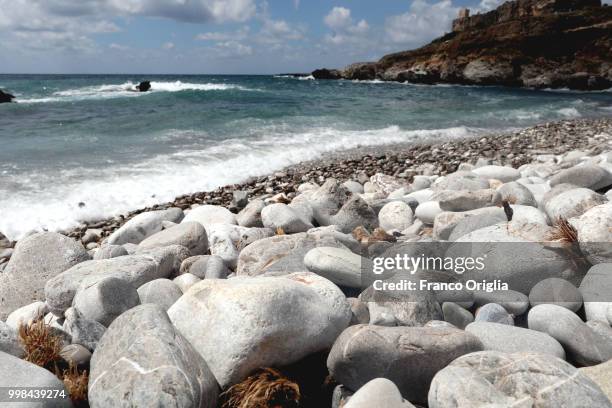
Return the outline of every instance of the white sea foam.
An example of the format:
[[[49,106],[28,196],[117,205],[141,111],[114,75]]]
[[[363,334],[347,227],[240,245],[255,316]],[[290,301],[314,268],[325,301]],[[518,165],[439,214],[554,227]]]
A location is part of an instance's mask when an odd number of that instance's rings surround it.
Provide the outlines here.
[[[80,221],[95,220],[123,213],[130,210],[172,200],[177,195],[210,190],[223,185],[241,182],[252,176],[263,175],[302,161],[315,159],[328,152],[353,148],[359,146],[370,146],[415,141],[427,138],[461,138],[481,131],[463,127],[434,130],[403,130],[395,125],[381,129],[361,131],[343,130],[325,127],[293,135],[285,131],[269,132],[266,137],[251,139],[232,139],[197,150],[185,150],[177,153],[153,157],[145,161],[128,165],[110,166],[106,169],[94,168],[77,168],[54,173],[46,172],[5,176],[0,189],[0,230],[12,239],[18,239],[30,230],[64,230],[76,226]],[[3,190],[3,186],[18,185],[26,187],[15,190]],[[81,201],[86,204],[82,209],[78,205]]]
[[[576,108],[573,107],[569,108],[564,108],[557,110],[557,113],[561,116],[565,118],[578,118],[582,116],[580,112],[576,109]]]
[[[164,82],[152,81],[150,91],[142,93],[136,91],[137,84],[130,81],[121,84],[109,84],[85,87],[54,92],[51,96],[38,98],[17,99],[18,103],[37,103],[60,102],[68,102],[84,100],[117,98],[145,96],[152,93],[163,92],[202,91],[214,91],[237,90],[247,91],[252,89],[233,84],[217,83],[187,83],[179,81],[171,82]]]

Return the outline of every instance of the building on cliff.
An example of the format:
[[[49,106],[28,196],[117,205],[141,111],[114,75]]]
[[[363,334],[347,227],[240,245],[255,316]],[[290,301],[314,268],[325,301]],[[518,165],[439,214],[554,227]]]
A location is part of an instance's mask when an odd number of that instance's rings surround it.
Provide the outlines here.
[[[598,7],[602,7],[601,0],[518,0],[506,2],[496,9],[486,13],[470,16],[470,10],[463,8],[459,11],[458,18],[453,21],[452,28],[454,32],[464,31],[470,29],[481,29],[495,24],[517,19],[528,17],[535,17],[548,14],[577,11],[576,10]]]

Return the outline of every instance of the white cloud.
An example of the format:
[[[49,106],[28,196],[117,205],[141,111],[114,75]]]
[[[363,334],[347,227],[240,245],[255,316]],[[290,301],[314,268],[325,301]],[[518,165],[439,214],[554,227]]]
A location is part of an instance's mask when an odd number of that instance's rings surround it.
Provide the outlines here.
[[[244,26],[238,30],[230,32],[209,32],[198,34],[196,37],[197,40],[206,41],[225,41],[234,40],[241,41],[247,38],[250,32],[250,28],[248,26]]]
[[[351,13],[350,9],[342,7],[334,7],[324,18],[325,24],[329,27],[336,30],[346,28],[352,24],[352,20]]]
[[[228,41],[222,42],[216,44],[212,49],[216,56],[222,58],[233,58],[249,56],[253,54],[253,48],[249,46],[236,41]]]
[[[326,35],[324,39],[326,43],[334,45],[342,45],[346,44],[361,45],[370,44],[365,35],[370,29],[369,25],[366,20],[362,19],[356,25],[352,17],[350,9],[342,7],[335,7],[323,18],[324,22],[333,32]]]
[[[387,35],[392,42],[409,46],[419,46],[451,30],[452,21],[457,15],[459,9],[453,6],[451,0],[442,0],[436,3],[430,3],[424,0],[414,0],[410,7],[408,12],[387,18],[385,26]]]
[[[130,48],[128,46],[120,44],[115,43],[111,43],[110,45],[109,43],[109,48],[114,50],[121,51],[126,51]]]
[[[178,21],[199,23],[208,22],[236,22],[245,21],[253,17],[256,11],[255,0],[38,0],[0,0],[0,42],[13,49],[21,51],[44,49],[61,51],[76,50],[92,51],[97,47],[90,35],[98,33],[120,32],[120,28],[111,20],[121,17],[141,16],[173,19]]]
[[[175,48],[175,44],[172,42],[166,42],[162,44],[162,49],[167,50],[171,50]]]

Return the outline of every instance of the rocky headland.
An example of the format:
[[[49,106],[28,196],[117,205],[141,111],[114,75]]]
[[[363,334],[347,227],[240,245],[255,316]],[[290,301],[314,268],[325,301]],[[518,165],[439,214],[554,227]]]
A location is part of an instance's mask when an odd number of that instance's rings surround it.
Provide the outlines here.
[[[386,55],[376,62],[356,63],[342,69],[316,69],[312,74],[316,79],[381,80],[432,84],[439,83],[516,86],[535,88],[565,88],[583,90],[600,90],[612,87],[612,7],[602,5],[601,0],[516,0],[507,2],[487,13],[470,16],[469,10],[463,9],[453,24],[451,32],[418,49]]]
[[[528,401],[535,406],[576,407],[612,407],[612,204],[612,120],[598,119],[544,124],[513,133],[346,152],[218,190],[181,197],[174,202],[82,227],[65,235],[55,232],[34,233],[16,243],[1,240],[0,298],[0,387],[49,387],[69,392],[72,399],[43,401],[43,406],[295,407],[470,407],[488,405],[508,407]],[[421,280],[440,285],[463,283],[463,289],[380,289],[365,279],[377,259],[393,259],[400,254],[440,254],[458,259],[484,251],[489,256],[481,275],[458,274],[450,268],[421,268],[408,276],[395,269],[383,277],[385,284]],[[489,280],[489,284],[471,288],[469,281]]]

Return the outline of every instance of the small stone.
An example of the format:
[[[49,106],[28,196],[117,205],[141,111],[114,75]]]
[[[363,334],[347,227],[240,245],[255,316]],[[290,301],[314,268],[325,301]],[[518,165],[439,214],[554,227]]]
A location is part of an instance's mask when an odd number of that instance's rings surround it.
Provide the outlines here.
[[[124,312],[139,304],[140,301],[137,290],[129,283],[121,279],[111,277],[102,279],[95,284],[85,289],[79,291],[75,296],[73,306],[77,313],[87,319],[96,321],[107,327],[111,324],[114,319]]]
[[[475,322],[488,322],[504,324],[514,326],[514,320],[512,316],[501,305],[494,303],[489,303],[479,308],[476,312],[475,318]]]
[[[540,282],[533,287],[529,295],[529,300],[532,307],[541,304],[552,304],[564,307],[576,313],[582,306],[582,296],[580,292],[572,283],[560,278],[549,278]]]
[[[537,331],[503,324],[488,322],[475,322],[468,325],[465,330],[478,337],[484,346],[484,350],[492,350],[509,353],[522,352],[529,352],[543,354],[548,354],[561,359],[565,359],[565,351],[559,342],[547,334]]]
[[[156,279],[143,285],[137,289],[141,304],[153,303],[159,306],[162,310],[166,311],[182,296],[183,292],[174,282],[168,279]]]
[[[88,364],[91,358],[92,354],[88,349],[83,346],[79,344],[71,344],[63,347],[60,352],[60,356],[70,365],[76,366]]]
[[[569,408],[592,407],[610,408],[612,404],[601,390],[589,379],[565,361],[546,355],[530,353],[506,353],[489,350],[461,356],[437,373],[432,382],[428,398],[428,407],[433,408],[511,407],[525,406],[540,407],[565,407]]]
[[[182,293],[186,293],[192,286],[201,281],[201,279],[194,275],[190,273],[186,273],[178,276],[172,282],[180,289]]]
[[[444,302],[442,305],[442,311],[444,316],[444,320],[452,324],[456,327],[463,330],[466,326],[474,321],[474,317],[469,311],[458,305],[452,302]]]

